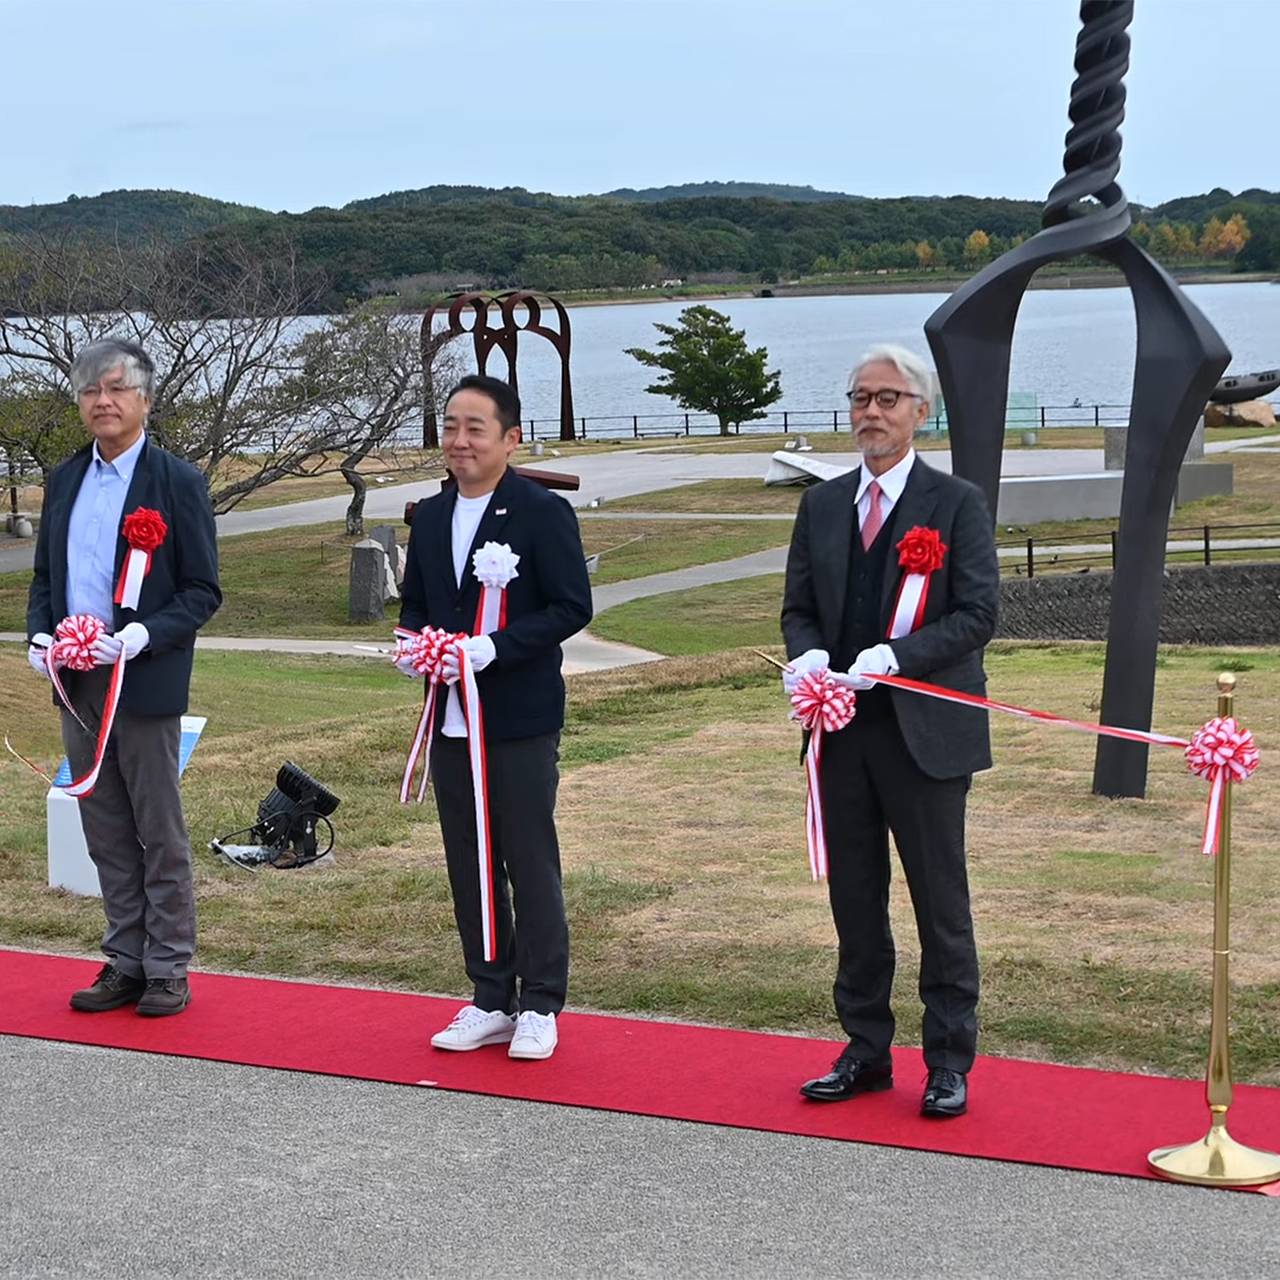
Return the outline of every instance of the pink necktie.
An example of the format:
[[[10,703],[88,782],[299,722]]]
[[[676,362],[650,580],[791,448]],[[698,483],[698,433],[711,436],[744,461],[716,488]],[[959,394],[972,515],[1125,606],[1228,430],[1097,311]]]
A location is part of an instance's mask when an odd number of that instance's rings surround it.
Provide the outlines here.
[[[882,491],[877,481],[873,480],[868,487],[867,493],[870,499],[870,504],[867,515],[861,527],[861,539],[864,550],[869,548],[875,539],[883,523],[883,513],[881,503],[881,497]]]

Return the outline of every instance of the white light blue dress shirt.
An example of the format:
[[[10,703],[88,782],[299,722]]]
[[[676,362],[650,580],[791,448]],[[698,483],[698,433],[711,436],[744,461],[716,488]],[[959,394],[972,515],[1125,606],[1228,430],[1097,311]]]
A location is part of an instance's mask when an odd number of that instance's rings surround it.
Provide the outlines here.
[[[115,557],[127,493],[146,437],[144,431],[136,442],[110,463],[102,459],[95,440],[91,460],[72,508],[67,536],[67,615],[91,614],[113,628],[113,598],[115,590]]]

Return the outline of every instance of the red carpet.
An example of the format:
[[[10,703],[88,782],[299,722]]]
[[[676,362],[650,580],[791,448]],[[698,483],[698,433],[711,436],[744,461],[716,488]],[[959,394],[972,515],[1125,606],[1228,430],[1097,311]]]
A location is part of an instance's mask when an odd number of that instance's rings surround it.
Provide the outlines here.
[[[796,1093],[799,1082],[826,1070],[839,1044],[793,1037],[574,1013],[561,1017],[561,1047],[549,1062],[513,1062],[500,1047],[457,1055],[430,1049],[427,1038],[450,1019],[461,1002],[372,990],[202,974],[194,975],[192,1006],[180,1017],[149,1020],[127,1008],[99,1015],[76,1014],[66,1006],[68,992],[92,980],[97,962],[0,949],[0,989],[6,991],[0,1033],[695,1121],[713,1124],[1148,1178],[1145,1156],[1152,1147],[1197,1139],[1209,1127],[1202,1082],[1104,1072],[1008,1059],[980,1058],[970,1078],[973,1095],[969,1115],[949,1122],[926,1121],[916,1113],[924,1073],[918,1050],[897,1050],[895,1090],[833,1105],[809,1104]],[[1280,1150],[1280,1089],[1239,1086],[1228,1122],[1235,1138],[1269,1150]]]

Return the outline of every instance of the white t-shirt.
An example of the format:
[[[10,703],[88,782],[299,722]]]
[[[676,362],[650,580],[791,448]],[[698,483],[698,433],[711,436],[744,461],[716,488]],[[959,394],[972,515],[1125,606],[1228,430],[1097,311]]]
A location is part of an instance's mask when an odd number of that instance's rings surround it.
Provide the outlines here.
[[[460,588],[468,569],[467,557],[480,523],[492,497],[492,492],[476,497],[457,496],[451,524],[451,544],[455,581]],[[466,737],[466,723],[456,685],[450,688],[447,696],[445,717],[441,729],[443,735],[457,738]]]

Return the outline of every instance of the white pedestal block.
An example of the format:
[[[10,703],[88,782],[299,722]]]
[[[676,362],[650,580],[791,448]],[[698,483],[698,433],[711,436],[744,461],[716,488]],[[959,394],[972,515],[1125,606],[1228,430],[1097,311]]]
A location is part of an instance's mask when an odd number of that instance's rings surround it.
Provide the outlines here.
[[[79,812],[79,802],[59,789],[72,781],[68,762],[64,759],[55,778],[55,786],[49,790],[46,803],[47,831],[48,882],[51,887],[63,888],[77,894],[100,897],[101,891],[97,871],[88,854]],[[182,716],[179,751],[179,774],[183,773],[207,722],[206,716]]]

